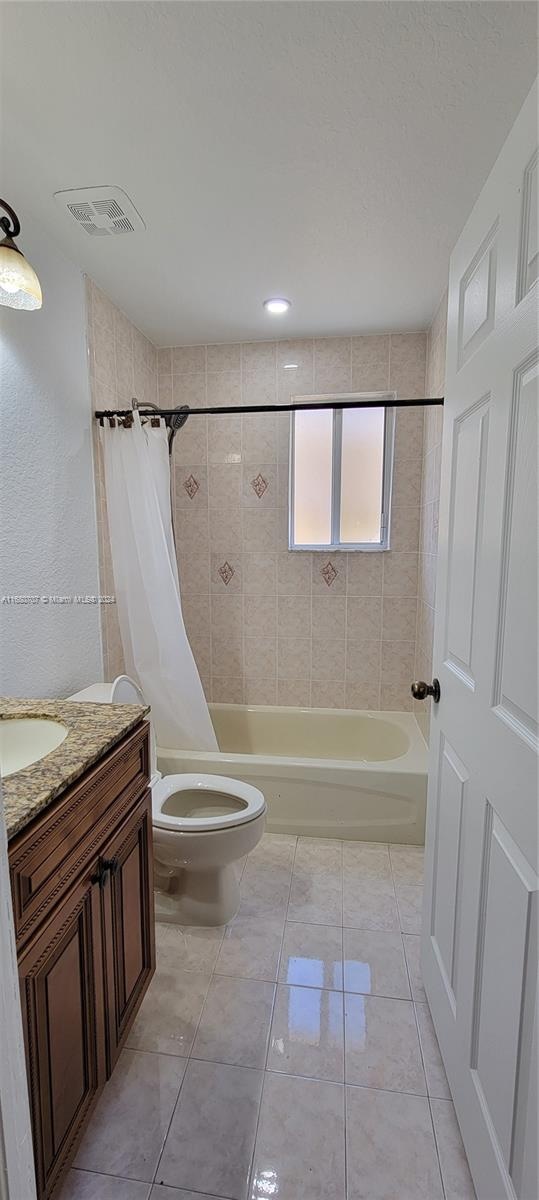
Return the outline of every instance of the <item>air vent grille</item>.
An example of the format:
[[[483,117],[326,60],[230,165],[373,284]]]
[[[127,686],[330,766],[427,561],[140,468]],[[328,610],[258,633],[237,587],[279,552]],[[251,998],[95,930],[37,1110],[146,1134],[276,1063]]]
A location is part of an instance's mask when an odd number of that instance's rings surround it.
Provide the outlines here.
[[[100,237],[134,232],[145,229],[145,224],[127,194],[121,189],[115,186],[100,186],[92,188],[67,190],[55,193],[55,198],[87,233],[94,237]]]

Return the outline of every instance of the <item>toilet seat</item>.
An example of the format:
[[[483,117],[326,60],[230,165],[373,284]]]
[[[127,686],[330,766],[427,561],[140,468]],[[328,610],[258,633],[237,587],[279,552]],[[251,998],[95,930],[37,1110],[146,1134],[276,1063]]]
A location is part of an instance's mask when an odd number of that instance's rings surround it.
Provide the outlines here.
[[[264,813],[266,806],[264,796],[257,788],[242,781],[218,775],[198,773],[180,773],[158,778],[152,787],[152,823],[156,828],[176,832],[208,832],[231,828],[252,821]],[[163,813],[162,807],[173,794],[189,791],[200,791],[202,800],[204,792],[218,792],[235,801],[242,801],[244,805],[239,811],[215,815],[199,815],[192,817],[176,816]]]

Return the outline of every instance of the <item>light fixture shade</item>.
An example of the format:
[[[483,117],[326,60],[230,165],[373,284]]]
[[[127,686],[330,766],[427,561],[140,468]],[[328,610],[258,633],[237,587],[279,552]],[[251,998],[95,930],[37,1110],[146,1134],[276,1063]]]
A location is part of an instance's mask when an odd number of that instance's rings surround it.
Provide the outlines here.
[[[42,294],[40,285],[37,275],[32,267],[21,253],[9,243],[10,239],[6,239],[0,246],[0,304],[6,306],[17,309],[34,310],[42,307]]]
[[[263,302],[263,306],[266,311],[273,315],[282,315],[288,311],[291,306],[291,302],[287,299],[283,297],[272,297],[267,299]]]

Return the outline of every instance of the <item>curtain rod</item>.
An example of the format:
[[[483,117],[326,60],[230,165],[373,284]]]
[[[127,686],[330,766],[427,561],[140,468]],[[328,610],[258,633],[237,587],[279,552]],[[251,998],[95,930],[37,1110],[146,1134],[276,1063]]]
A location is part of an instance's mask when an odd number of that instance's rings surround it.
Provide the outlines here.
[[[328,409],[342,410],[348,408],[395,408],[411,406],[423,407],[430,406],[444,406],[444,397],[417,399],[391,399],[383,396],[378,398],[321,401],[310,403],[293,403],[278,405],[252,405],[194,408],[184,406],[180,409],[162,409],[152,406],[145,409],[141,401],[136,409],[97,410],[94,415],[102,424],[104,419],[132,420],[134,411],[138,411],[139,415],[157,419],[163,418],[166,422],[178,417],[179,411],[187,417],[193,415],[220,415],[248,413],[290,412],[307,410]]]

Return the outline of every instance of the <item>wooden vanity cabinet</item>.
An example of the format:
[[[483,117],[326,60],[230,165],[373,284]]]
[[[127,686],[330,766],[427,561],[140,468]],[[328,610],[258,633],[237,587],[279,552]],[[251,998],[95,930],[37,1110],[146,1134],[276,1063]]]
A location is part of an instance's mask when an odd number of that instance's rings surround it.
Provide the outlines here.
[[[92,1104],[110,1074],[155,968],[150,797],[148,786],[148,728],[142,723],[9,843],[9,856],[14,910],[38,1198],[49,1200],[72,1159]]]
[[[131,1025],[154,968],[154,931],[151,832],[151,799],[148,791],[106,846],[105,859],[113,864],[102,892],[104,938],[106,1043],[107,1047],[107,1074],[111,1072],[127,1031]]]
[[[99,884],[93,883],[89,872],[56,907],[54,912],[20,957],[19,966],[37,1190],[40,1197],[48,1197],[70,1159],[90,1108],[106,1078],[106,1063],[104,1029],[104,962],[101,929],[101,900]]]

